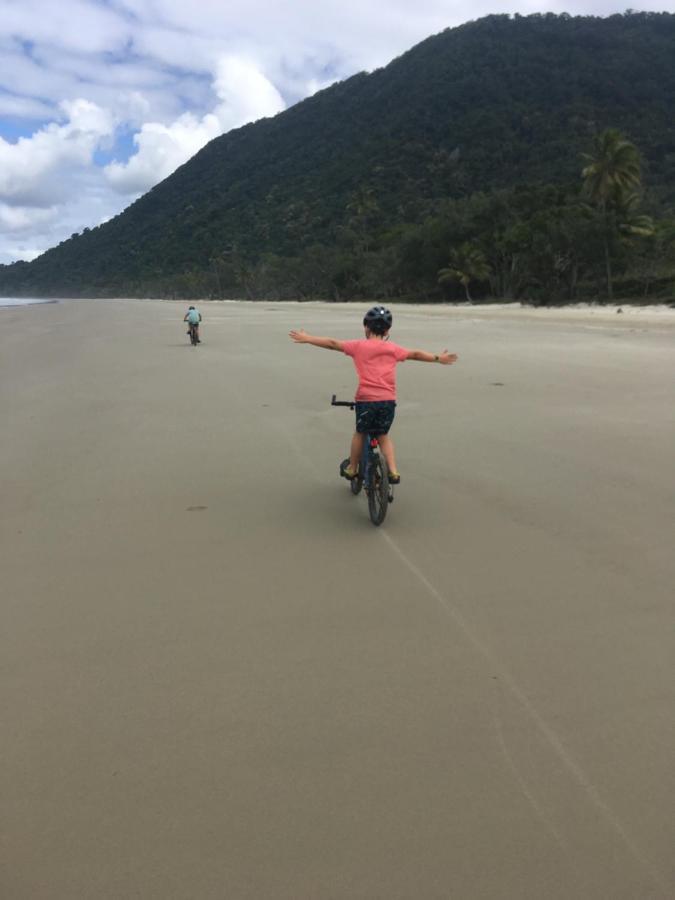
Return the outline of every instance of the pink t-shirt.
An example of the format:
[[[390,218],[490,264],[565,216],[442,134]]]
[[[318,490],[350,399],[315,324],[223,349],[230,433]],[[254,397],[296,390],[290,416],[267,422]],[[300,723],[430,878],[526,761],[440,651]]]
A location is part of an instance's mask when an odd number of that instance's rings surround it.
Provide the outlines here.
[[[359,384],[355,397],[356,401],[373,401],[396,400],[396,364],[408,358],[409,350],[390,342],[372,338],[342,342],[344,353],[352,358],[359,378]]]

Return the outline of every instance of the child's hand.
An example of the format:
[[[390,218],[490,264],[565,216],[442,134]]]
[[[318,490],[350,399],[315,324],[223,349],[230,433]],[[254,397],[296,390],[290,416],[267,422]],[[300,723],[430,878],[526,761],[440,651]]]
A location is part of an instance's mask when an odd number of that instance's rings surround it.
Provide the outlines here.
[[[451,353],[450,354],[446,348],[439,356],[439,362],[444,365],[450,365],[456,362],[458,358],[457,354]]]
[[[290,330],[289,335],[294,342],[299,343],[304,343],[308,341],[308,336],[304,329],[297,330]]]

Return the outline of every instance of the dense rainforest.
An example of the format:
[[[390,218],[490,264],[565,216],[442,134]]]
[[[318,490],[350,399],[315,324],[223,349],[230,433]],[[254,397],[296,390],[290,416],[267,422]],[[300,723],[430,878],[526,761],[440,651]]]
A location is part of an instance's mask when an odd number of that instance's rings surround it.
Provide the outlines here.
[[[33,261],[0,266],[0,293],[7,295],[283,299],[287,298],[436,300],[497,298],[549,304],[591,299],[675,300],[675,14],[628,13],[605,18],[546,15],[488,17],[434,35],[381,69],[337,83],[272,118],[221,135],[113,220],[75,235]]]

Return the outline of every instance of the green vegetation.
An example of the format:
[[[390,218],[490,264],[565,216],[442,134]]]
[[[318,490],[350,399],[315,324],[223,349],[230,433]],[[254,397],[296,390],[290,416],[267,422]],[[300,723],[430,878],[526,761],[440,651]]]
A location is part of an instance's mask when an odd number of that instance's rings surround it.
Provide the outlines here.
[[[458,282],[464,287],[467,301],[472,302],[469,287],[472,281],[487,281],[491,272],[490,267],[481,248],[469,243],[464,243],[457,250],[452,252],[450,266],[440,269],[438,280],[439,284]]]
[[[587,299],[675,299],[675,15],[643,13],[599,18],[542,15],[524,17],[490,16],[429,38],[382,69],[338,83],[277,116],[222,135],[111,222],[76,235],[32,262],[0,267],[0,293],[45,296],[141,296],[435,300],[501,298],[548,304]]]
[[[634,212],[640,203],[641,177],[641,164],[638,149],[616,130],[608,129],[595,138],[593,153],[584,155],[588,165],[581,171],[584,179],[583,190],[597,210],[602,239],[607,285],[608,300],[613,300],[613,284],[611,262],[614,255],[612,245],[621,230],[628,235],[652,236],[654,229],[651,220],[648,216],[639,216]]]

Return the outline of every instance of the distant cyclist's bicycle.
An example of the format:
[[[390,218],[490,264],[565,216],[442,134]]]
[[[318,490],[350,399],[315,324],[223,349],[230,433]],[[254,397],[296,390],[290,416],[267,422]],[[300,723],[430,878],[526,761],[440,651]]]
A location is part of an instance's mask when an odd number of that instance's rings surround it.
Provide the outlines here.
[[[189,323],[189,333],[190,341],[192,346],[196,346],[200,342],[199,333],[199,327],[197,323]]]
[[[386,460],[380,451],[378,437],[366,433],[365,437],[363,451],[357,474],[350,482],[351,494],[358,495],[363,487],[366,492],[370,518],[373,524],[377,526],[381,525],[385,518],[389,504],[394,500],[393,488],[389,482],[389,473]],[[355,401],[338,401],[333,394],[331,402],[331,406],[343,406],[355,410]]]

